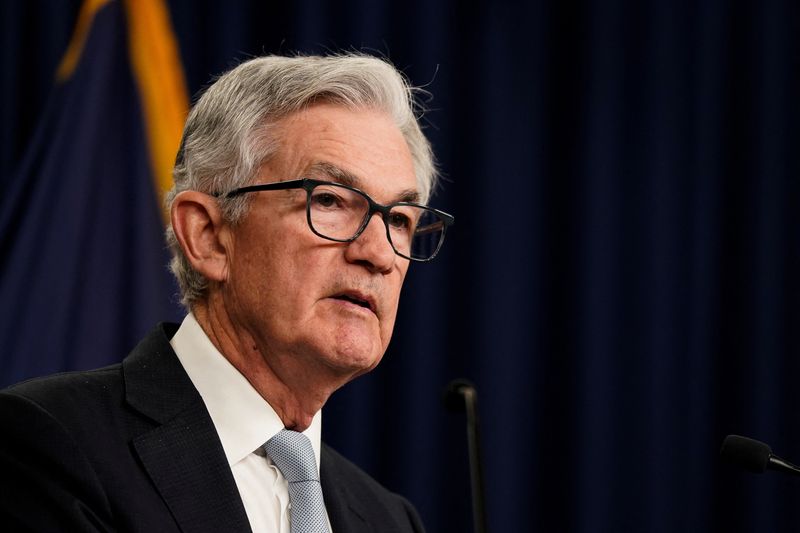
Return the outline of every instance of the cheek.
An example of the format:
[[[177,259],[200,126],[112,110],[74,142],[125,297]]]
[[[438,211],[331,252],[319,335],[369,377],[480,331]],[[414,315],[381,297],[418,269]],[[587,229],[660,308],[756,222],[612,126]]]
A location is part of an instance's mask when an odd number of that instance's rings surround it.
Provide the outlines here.
[[[245,306],[259,313],[274,311],[287,304],[286,296],[297,289],[292,285],[299,277],[301,273],[293,274],[293,265],[287,263],[287,258],[291,257],[292,253],[279,253],[288,246],[284,243],[278,243],[273,239],[262,237],[256,241],[252,240],[244,245],[238,247],[237,254],[231,264],[231,279],[239,300],[246,302]]]
[[[300,238],[294,243],[288,243],[279,254],[273,254],[266,264],[268,269],[261,273],[263,279],[262,283],[272,307],[281,309],[287,319],[297,321],[309,319],[314,310],[314,302],[322,294],[333,269],[329,258],[319,250],[314,250],[306,246],[298,246]]]
[[[291,261],[286,260],[294,256],[290,254],[283,258],[274,258],[266,263],[263,271],[253,273],[261,278],[260,283],[264,294],[273,307],[281,307],[285,313],[298,306],[298,302],[302,299],[303,295],[309,293],[308,269]]]
[[[387,310],[381,321],[381,334],[385,343],[388,343],[393,331],[400,299],[402,286],[405,274],[405,270],[402,270],[394,290],[394,299],[391,305],[387,306]]]

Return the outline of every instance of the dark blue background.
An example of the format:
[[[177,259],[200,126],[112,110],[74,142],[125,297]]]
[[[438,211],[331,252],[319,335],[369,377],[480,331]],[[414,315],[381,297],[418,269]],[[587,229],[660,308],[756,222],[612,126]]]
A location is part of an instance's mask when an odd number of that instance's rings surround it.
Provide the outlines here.
[[[771,443],[778,454],[800,461],[797,377],[800,370],[800,11],[795,0],[731,1],[458,2],[454,0],[245,2],[173,0],[169,3],[191,94],[241,59],[267,52],[363,50],[386,56],[432,94],[424,121],[445,178],[432,204],[455,214],[457,223],[438,261],[410,269],[394,340],[380,368],[337,393],[324,412],[326,439],[393,489],[411,497],[431,531],[462,532],[471,528],[463,417],[445,412],[438,399],[449,379],[463,375],[476,383],[479,393],[491,531],[652,532],[797,532],[800,482],[773,474],[758,478],[718,464],[720,440],[729,432],[750,435]],[[166,287],[160,256],[147,264],[129,248],[132,236],[103,221],[97,213],[112,209],[157,241],[157,212],[145,202],[147,182],[127,183],[131,168],[144,165],[135,107],[118,108],[116,119],[131,126],[69,136],[109,160],[128,163],[104,175],[132,189],[101,196],[103,182],[73,185],[87,160],[58,159],[57,127],[43,127],[67,97],[53,92],[52,75],[70,36],[79,3],[56,0],[2,2],[2,155],[0,383],[8,383],[43,371],[94,366],[120,359],[149,325],[174,313],[170,289],[136,292],[126,276],[149,278],[149,287]],[[94,114],[123,105],[128,73],[120,72],[121,86],[95,98]],[[98,147],[117,131],[132,153],[110,154]],[[75,285],[99,293],[97,306],[72,296]],[[42,166],[50,178],[48,189],[36,184]],[[113,353],[91,349],[117,341]],[[81,259],[62,269],[64,255]],[[52,331],[70,331],[67,343]],[[124,53],[111,65],[125,65]]]

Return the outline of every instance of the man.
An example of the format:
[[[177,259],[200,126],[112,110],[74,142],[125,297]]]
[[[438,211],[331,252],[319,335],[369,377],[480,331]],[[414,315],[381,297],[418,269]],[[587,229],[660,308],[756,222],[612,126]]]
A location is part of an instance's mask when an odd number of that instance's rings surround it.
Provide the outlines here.
[[[172,222],[166,234],[174,255],[172,266],[189,313],[181,325],[160,325],[121,364],[91,372],[71,373],[23,383],[0,393],[2,493],[2,523],[5,530],[136,531],[421,531],[422,525],[413,507],[320,442],[321,408],[336,389],[378,365],[392,334],[400,291],[410,260],[430,260],[436,254],[453,217],[425,206],[436,177],[429,145],[417,123],[411,89],[392,66],[376,58],[351,55],[334,57],[267,57],[250,60],[221,77],[206,91],[190,113],[174,171],[175,185],[168,198]],[[312,460],[299,468],[289,462],[304,454]],[[307,469],[309,479],[294,480],[294,468]]]

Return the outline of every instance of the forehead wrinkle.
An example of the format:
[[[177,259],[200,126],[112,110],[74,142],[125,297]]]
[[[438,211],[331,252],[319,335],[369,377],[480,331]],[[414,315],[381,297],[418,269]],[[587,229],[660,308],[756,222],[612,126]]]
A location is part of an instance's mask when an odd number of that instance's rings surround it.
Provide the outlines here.
[[[309,170],[316,174],[324,174],[329,180],[361,190],[363,190],[363,184],[359,177],[354,174],[332,164],[327,162],[319,162],[312,165]],[[405,202],[414,203],[419,201],[420,196],[419,192],[413,189],[406,189],[397,194],[391,203],[400,202]]]

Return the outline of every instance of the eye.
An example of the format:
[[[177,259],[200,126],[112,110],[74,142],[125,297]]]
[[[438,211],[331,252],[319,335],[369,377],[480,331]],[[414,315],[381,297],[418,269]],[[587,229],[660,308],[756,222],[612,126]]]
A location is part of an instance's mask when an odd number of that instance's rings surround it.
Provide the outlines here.
[[[327,190],[320,190],[313,193],[311,199],[312,207],[331,209],[341,208],[343,204],[343,200],[339,195]]]
[[[410,217],[402,213],[395,211],[391,211],[388,217],[388,224],[392,229],[401,230],[405,232],[410,232],[412,225],[412,221]]]

